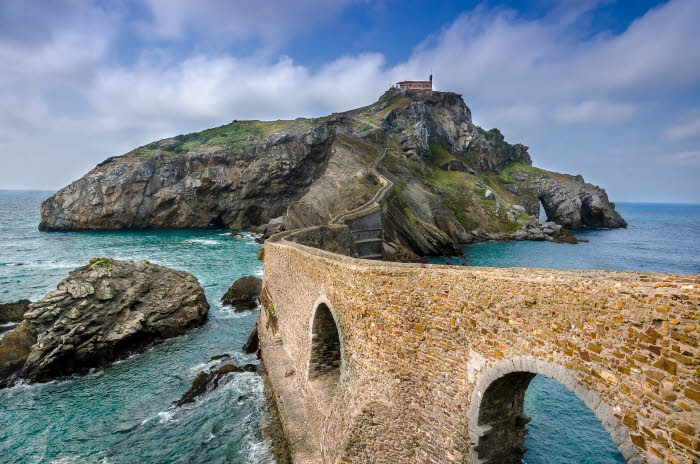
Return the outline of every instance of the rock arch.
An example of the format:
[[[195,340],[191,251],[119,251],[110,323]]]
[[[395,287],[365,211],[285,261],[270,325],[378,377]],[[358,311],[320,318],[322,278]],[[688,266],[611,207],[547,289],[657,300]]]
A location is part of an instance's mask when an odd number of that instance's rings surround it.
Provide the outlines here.
[[[322,379],[329,385],[337,385],[345,370],[343,338],[335,311],[327,298],[321,297],[315,303],[309,326],[310,330],[309,358],[308,362],[307,375],[308,380]]]
[[[485,369],[479,374],[473,391],[468,415],[469,423],[468,431],[471,451],[466,462],[482,464],[501,463],[505,464],[520,463],[525,452],[524,439],[527,433],[526,424],[531,420],[523,411],[524,396],[531,380],[538,374],[557,380],[586,404],[600,421],[623,456],[629,463],[643,463],[642,458],[638,454],[630,438],[628,429],[614,416],[612,408],[602,400],[595,390],[590,390],[578,382],[564,366],[539,359],[532,356],[519,356],[495,364]]]

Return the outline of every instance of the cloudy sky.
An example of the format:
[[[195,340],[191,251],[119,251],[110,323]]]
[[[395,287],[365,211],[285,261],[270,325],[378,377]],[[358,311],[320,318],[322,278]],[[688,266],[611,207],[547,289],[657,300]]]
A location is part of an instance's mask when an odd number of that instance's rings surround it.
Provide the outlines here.
[[[533,0],[479,2],[427,0],[197,0],[58,0],[30,1],[0,0],[0,188],[57,189],[82,175],[103,159],[166,136],[196,131],[238,119],[274,119],[321,115],[369,104],[397,80],[426,78],[432,69],[436,88],[462,93],[478,125],[501,128],[508,141],[527,144],[536,166],[581,175],[606,188],[613,201],[700,202],[700,0],[573,1]]]

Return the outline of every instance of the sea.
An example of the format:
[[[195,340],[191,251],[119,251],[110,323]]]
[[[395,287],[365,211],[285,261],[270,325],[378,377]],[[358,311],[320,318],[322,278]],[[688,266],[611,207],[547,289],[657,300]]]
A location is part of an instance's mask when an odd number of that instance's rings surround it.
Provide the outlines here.
[[[214,366],[211,357],[227,353],[235,364],[256,363],[255,356],[244,354],[241,349],[257,317],[257,311],[236,313],[220,305],[220,298],[230,284],[242,275],[262,275],[262,265],[256,256],[260,246],[248,232],[232,238],[226,230],[163,230],[84,232],[38,232],[40,203],[53,192],[41,191],[0,191],[0,303],[41,298],[73,269],[101,256],[135,260],[146,258],[150,261],[194,273],[203,287],[211,307],[206,325],[107,367],[95,369],[85,376],[69,376],[44,384],[21,384],[0,391],[0,463],[274,463],[270,444],[259,431],[265,408],[262,382],[255,373],[231,374],[221,386],[182,408],[171,406],[188,388],[198,371]],[[575,235],[590,241],[573,245],[544,242],[491,242],[465,246],[461,258],[434,258],[433,262],[475,266],[530,267],[585,269],[617,269],[700,274],[700,205],[639,204],[623,203],[616,205],[629,224],[627,229],[578,231]],[[608,464],[625,462],[598,421],[580,400],[555,381],[537,375],[526,393],[525,410],[532,418],[526,438],[526,464]]]

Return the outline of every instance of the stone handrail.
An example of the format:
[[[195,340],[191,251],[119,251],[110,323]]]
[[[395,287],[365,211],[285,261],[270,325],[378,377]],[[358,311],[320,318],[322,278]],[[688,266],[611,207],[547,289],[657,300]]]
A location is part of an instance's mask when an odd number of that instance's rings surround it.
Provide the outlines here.
[[[381,204],[386,194],[393,186],[393,182],[386,178],[377,171],[376,167],[383,159],[386,153],[387,148],[384,148],[382,153],[369,167],[370,172],[377,177],[382,185],[371,200],[355,209],[348,211],[335,218],[330,221],[330,224],[342,224],[346,218],[351,216],[356,217],[360,216],[365,212],[373,212],[375,204]]]

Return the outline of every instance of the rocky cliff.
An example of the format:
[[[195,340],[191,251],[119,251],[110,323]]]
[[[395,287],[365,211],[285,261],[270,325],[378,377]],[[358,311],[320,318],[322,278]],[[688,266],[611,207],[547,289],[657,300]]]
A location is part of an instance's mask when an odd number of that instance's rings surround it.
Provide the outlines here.
[[[549,232],[555,229],[537,222],[541,203],[550,221],[567,228],[594,227],[624,227],[626,223],[615,210],[603,189],[584,182],[580,176],[567,176],[534,168],[526,146],[507,143],[497,128],[486,131],[473,124],[470,110],[459,95],[447,92],[405,91],[390,89],[373,105],[321,118],[286,121],[236,121],[220,127],[155,142],[108,160],[43,202],[40,230],[148,228],[221,227],[236,229],[272,223],[292,229],[331,222],[334,218],[369,201],[379,189],[381,176],[394,182],[392,192],[384,197],[382,208],[385,241],[422,255],[459,253],[458,244],[486,238],[538,239],[557,238]]]
[[[31,303],[20,324],[0,339],[0,387],[8,385],[16,377],[34,381],[46,381],[62,375],[86,372],[89,368],[105,364],[158,341],[183,334],[186,330],[203,324],[209,309],[203,290],[193,275],[144,261],[130,262],[97,257],[87,265],[74,270],[41,300]]]

